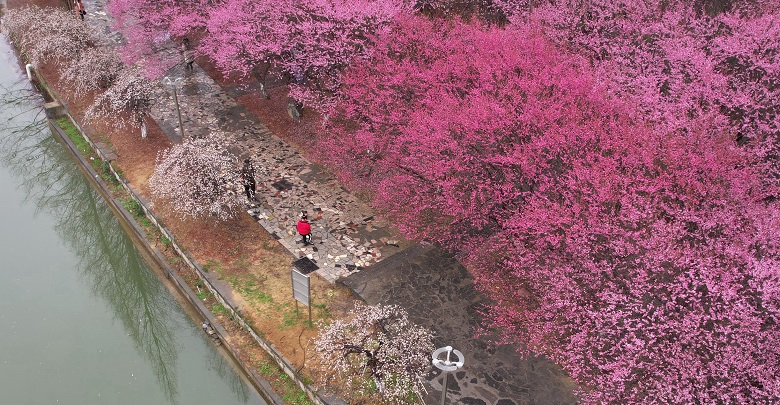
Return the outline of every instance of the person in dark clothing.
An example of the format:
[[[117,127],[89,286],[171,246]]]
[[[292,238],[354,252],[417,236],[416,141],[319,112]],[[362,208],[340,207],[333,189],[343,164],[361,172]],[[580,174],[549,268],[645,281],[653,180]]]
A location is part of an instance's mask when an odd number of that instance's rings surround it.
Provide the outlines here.
[[[81,19],[83,21],[86,14],[85,8],[83,2],[82,4],[82,0],[75,0],[74,7],[75,11],[77,12]]]
[[[308,221],[307,216],[303,211],[301,217],[297,224],[297,232],[301,235],[302,239],[302,243],[305,245],[313,245],[311,237],[311,227]]]
[[[182,41],[182,50],[184,61],[185,66],[185,70],[193,70],[194,56],[190,46],[190,42],[188,38],[185,37]]]
[[[255,171],[250,159],[246,158],[244,161],[244,164],[241,170],[240,174],[247,198],[251,202],[255,201],[256,190]]]

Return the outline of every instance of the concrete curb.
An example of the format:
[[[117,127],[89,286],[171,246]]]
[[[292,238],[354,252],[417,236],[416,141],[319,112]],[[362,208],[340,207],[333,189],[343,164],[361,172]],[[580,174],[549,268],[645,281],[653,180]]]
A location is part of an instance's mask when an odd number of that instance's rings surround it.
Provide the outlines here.
[[[83,157],[58,124],[49,119],[51,129],[56,135],[57,139],[61,142],[76,161],[80,170],[82,170],[90,183],[105,200],[125,229],[135,241],[136,246],[142,247],[146,252],[147,260],[153,260],[157,268],[162,269],[164,275],[173,285],[192,308],[214,327],[222,342],[225,342],[226,331],[189,286],[168,264],[166,258],[155,248],[144,242],[148,236],[133,217],[124,207],[121,202],[111,196],[107,186],[103,180]],[[284,403],[280,397],[273,392],[269,383],[240,361],[236,350],[229,344],[223,343],[222,347],[227,351],[233,362],[239,366],[267,402],[272,405],[283,405]]]

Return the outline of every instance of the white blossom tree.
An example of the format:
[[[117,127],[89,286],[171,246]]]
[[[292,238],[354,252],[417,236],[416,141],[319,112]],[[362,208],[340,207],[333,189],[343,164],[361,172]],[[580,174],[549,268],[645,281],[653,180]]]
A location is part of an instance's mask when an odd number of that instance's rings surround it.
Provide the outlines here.
[[[85,117],[88,121],[109,120],[115,123],[118,127],[122,128],[133,125],[142,125],[144,118],[150,111],[154,98],[156,82],[145,78],[137,67],[128,67],[121,70],[111,86],[104,92],[96,97],[93,103],[85,112]]]
[[[226,143],[222,134],[213,134],[204,138],[187,138],[182,143],[160,152],[154,172],[148,181],[153,197],[169,201],[175,212],[185,217],[200,217],[213,216],[222,220],[229,219],[237,213],[240,206],[236,191],[240,181],[236,157],[223,146]]]
[[[80,57],[76,58],[62,69],[61,78],[70,84],[75,92],[80,95],[99,89],[106,89],[112,86],[119,77],[121,72],[125,68],[118,54],[113,48],[107,47],[95,47],[86,49],[81,52]]]
[[[49,61],[67,62],[77,57],[82,50],[94,46],[97,42],[97,38],[84,22],[78,19],[74,13],[55,8],[42,8],[35,6],[30,6],[10,10],[2,17],[2,31],[12,39],[23,51],[30,63],[38,66]]]
[[[121,127],[140,125],[144,134],[144,118],[148,115],[154,97],[155,83],[143,76],[137,67],[127,67],[123,65],[116,51],[107,47],[98,47],[97,44],[106,42],[71,12],[62,9],[31,6],[10,10],[2,18],[2,31],[10,37],[23,51],[30,63],[40,65],[49,62],[55,62],[63,80],[71,84],[77,94],[83,94],[92,90],[103,88],[108,89],[96,97],[93,103],[85,112],[86,121],[109,120]]]
[[[372,306],[356,303],[351,320],[336,320],[328,325],[320,325],[320,331],[315,341],[315,347],[322,363],[326,365],[322,379],[326,382],[337,375],[346,383],[348,391],[341,394],[378,392],[381,396],[399,403],[404,403],[420,396],[420,377],[428,370],[431,361],[430,356],[433,349],[432,339],[433,335],[429,329],[411,323],[405,310],[395,305],[382,305]]]

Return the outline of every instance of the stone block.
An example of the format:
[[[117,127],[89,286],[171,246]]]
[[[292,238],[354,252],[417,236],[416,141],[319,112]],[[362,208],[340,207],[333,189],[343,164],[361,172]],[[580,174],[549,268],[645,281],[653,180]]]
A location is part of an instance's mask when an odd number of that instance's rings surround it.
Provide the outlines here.
[[[44,104],[45,113],[47,118],[55,119],[60,118],[66,115],[66,111],[64,106],[58,102],[54,101],[50,102]]]

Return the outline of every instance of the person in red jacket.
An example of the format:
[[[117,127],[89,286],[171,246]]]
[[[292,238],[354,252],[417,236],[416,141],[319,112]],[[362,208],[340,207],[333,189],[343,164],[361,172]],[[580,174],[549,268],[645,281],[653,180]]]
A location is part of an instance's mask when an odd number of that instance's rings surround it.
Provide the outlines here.
[[[301,235],[303,244],[306,245],[308,244],[313,245],[311,241],[311,227],[308,221],[306,213],[302,211],[301,218],[297,224],[297,232]]]

